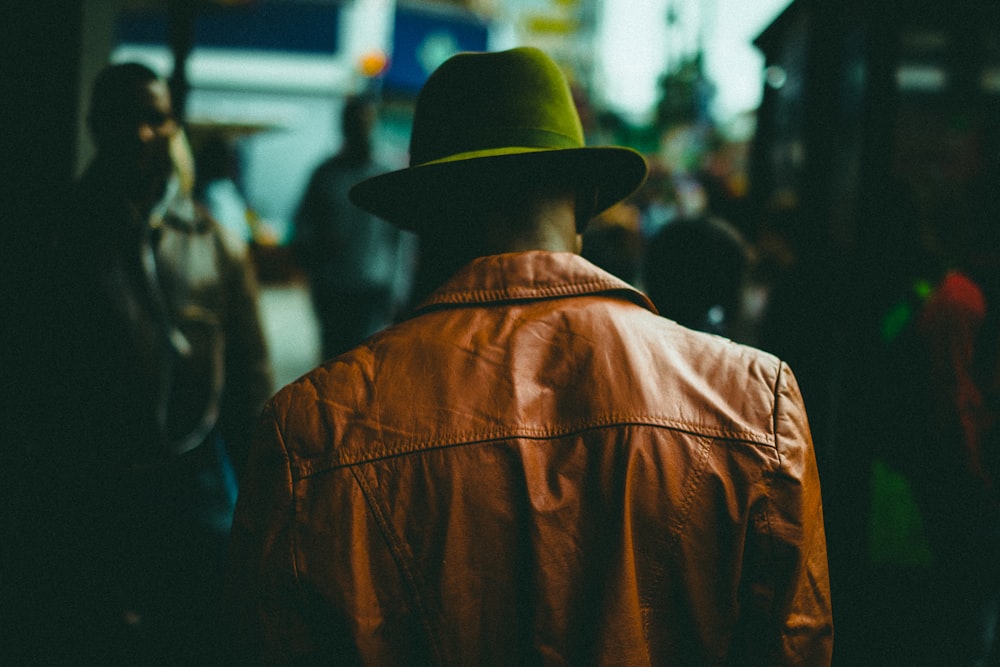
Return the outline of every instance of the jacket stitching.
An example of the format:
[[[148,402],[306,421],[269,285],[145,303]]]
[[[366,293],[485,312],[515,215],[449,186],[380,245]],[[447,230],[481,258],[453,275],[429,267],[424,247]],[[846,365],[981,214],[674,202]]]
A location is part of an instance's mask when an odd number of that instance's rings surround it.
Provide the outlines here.
[[[771,524],[770,507],[774,472],[762,471],[761,478],[764,484],[764,507],[761,513],[761,519],[763,523],[768,547],[767,558],[767,567],[762,567],[762,573],[767,576],[766,589],[769,593],[766,610],[769,626],[774,625],[777,620],[775,616],[775,601],[773,593],[776,580],[776,567],[775,556],[776,550],[774,532]],[[773,388],[774,402],[772,416],[772,425],[776,456],[779,471],[784,465],[778,440],[779,424],[781,408],[780,401],[780,391],[782,384],[782,375],[786,367],[783,361],[779,361]],[[767,647],[769,657],[773,656],[777,650],[773,644]]]
[[[417,313],[436,306],[451,305],[474,305],[509,300],[527,300],[572,295],[595,295],[611,293],[623,293],[631,301],[648,309],[645,297],[627,286],[607,281],[590,281],[592,282],[565,284],[540,287],[511,287],[486,290],[466,289],[439,293],[431,298],[417,309]]]
[[[710,438],[702,437],[703,442],[698,452],[698,463],[689,479],[686,491],[679,508],[677,516],[671,527],[672,539],[674,546],[678,545],[683,535],[683,530],[686,524],[698,490],[703,480],[712,448],[712,442]]]
[[[392,529],[391,523],[376,500],[375,490],[368,482],[359,468],[354,467],[351,472],[363,493],[369,508],[380,530],[410,592],[421,622],[427,634],[430,645],[435,655],[437,664],[444,664],[439,639],[439,630],[423,598],[422,589],[417,580],[417,576],[409,566],[409,560],[405,552],[404,543]]]
[[[773,438],[750,432],[730,431],[662,418],[635,416],[613,416],[570,425],[562,428],[538,429],[517,426],[478,432],[462,432],[449,435],[439,435],[433,439],[406,441],[390,446],[373,446],[365,451],[345,457],[342,451],[329,452],[330,460],[297,459],[301,479],[333,469],[362,464],[391,457],[450,447],[473,445],[485,442],[515,438],[546,439],[564,437],[590,430],[614,426],[650,426],[683,432],[695,436],[770,447],[776,447]]]
[[[783,467],[784,463],[782,457],[778,441],[779,421],[781,405],[779,405],[780,397],[780,388],[782,384],[782,374],[785,368],[784,362],[779,362],[777,373],[776,373],[774,385],[772,389],[773,401],[772,422],[773,440],[779,467]]]
[[[274,425],[281,451],[283,455],[287,473],[291,515],[290,522],[292,529],[289,530],[289,554],[292,568],[297,586],[302,590],[303,585],[301,578],[300,568],[297,557],[299,550],[297,546],[297,532],[294,528],[298,522],[298,503],[295,486],[302,476],[295,476],[290,454],[280,425],[277,420],[273,405],[269,403],[266,409],[269,413]]]
[[[764,589],[767,593],[766,602],[766,611],[769,627],[773,627],[777,623],[774,592],[776,584],[775,541],[769,510],[770,498],[770,480],[765,480],[766,487],[765,498],[765,506],[761,513],[760,519],[764,525],[769,550],[767,554],[767,567],[761,568],[762,573],[766,574],[767,578]],[[773,658],[777,648],[773,643],[767,647],[768,656]]]

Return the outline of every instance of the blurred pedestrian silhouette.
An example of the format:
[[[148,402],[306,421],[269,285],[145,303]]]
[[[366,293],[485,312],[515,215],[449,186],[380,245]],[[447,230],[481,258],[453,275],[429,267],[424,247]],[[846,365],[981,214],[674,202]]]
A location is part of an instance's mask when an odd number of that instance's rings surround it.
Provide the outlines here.
[[[640,232],[644,242],[652,237],[668,222],[682,216],[683,212],[678,197],[671,172],[661,159],[654,157],[648,157],[649,169],[649,176],[641,188],[629,200],[638,208],[640,215]]]
[[[212,217],[223,227],[247,243],[254,241],[252,225],[253,212],[239,186],[239,163],[236,149],[228,139],[220,133],[211,134],[196,154],[194,199],[207,208]]]
[[[594,264],[634,286],[639,285],[643,252],[643,242],[640,230],[640,211],[634,204],[622,202],[596,217],[583,233],[581,255]]]
[[[145,66],[129,63],[106,67],[94,82],[87,121],[98,151],[73,191],[55,237],[50,290],[53,373],[51,438],[36,450],[49,519],[45,590],[37,596],[47,634],[38,648],[56,664],[213,664],[218,660],[216,635],[220,580],[236,493],[236,473],[244,467],[253,423],[272,388],[268,359],[257,311],[255,283],[244,243],[221,230],[192,200],[193,160],[178,120],[174,116],[166,83]]]
[[[946,270],[916,317],[916,329],[925,357],[912,360],[924,373],[915,381],[913,420],[920,430],[907,432],[911,437],[909,471],[920,505],[933,558],[933,587],[929,592],[940,623],[933,629],[931,644],[941,665],[1000,665],[997,634],[1000,627],[1000,204],[994,180],[987,185],[973,188],[932,217],[931,234],[936,238]]]
[[[743,292],[750,268],[751,249],[737,229],[722,219],[707,216],[672,221],[663,226],[646,245],[643,270],[643,286],[661,314],[687,327],[726,336],[733,336],[742,315]]]
[[[342,146],[338,153],[320,164],[312,175],[295,218],[293,245],[297,256],[308,276],[314,308],[320,324],[323,358],[330,358],[349,349],[392,322],[408,295],[415,240],[411,236],[351,204],[347,198],[347,191],[355,182],[388,170],[373,159],[371,138],[376,116],[376,107],[371,97],[355,96],[347,99],[341,114]]]
[[[629,148],[587,145],[568,84],[557,64],[536,48],[520,48],[497,53],[459,53],[446,61],[428,78],[415,104],[409,167],[368,178],[350,189],[351,202],[421,236],[421,284],[437,286],[409,317],[282,389],[266,407],[236,513],[229,587],[235,621],[234,649],[253,661],[311,664],[416,664],[829,665],[833,636],[820,487],[807,420],[793,373],[773,355],[683,327],[658,315],[644,294],[578,255],[581,235],[591,218],[633,194],[647,174],[644,157]]]
[[[929,554],[921,516],[900,459],[913,459],[914,430],[921,430],[912,398],[917,386],[913,323],[930,284],[916,227],[919,216],[913,194],[903,182],[887,179],[871,186],[871,194],[858,209],[859,228],[878,231],[860,236],[864,241],[852,254],[852,264],[830,269],[828,292],[844,292],[847,328],[839,321],[836,326],[844,330],[842,367],[836,371],[849,391],[840,391],[836,398],[838,440],[829,471],[828,525],[835,526],[839,535],[838,548],[831,550],[831,568],[836,570],[844,607],[843,619],[845,664],[879,664],[887,654],[907,664],[938,664],[927,660],[928,623],[939,625],[933,603],[925,598]]]
[[[832,278],[847,273],[850,266],[843,254],[826,235],[818,220],[798,202],[782,200],[769,205],[765,211],[755,246],[759,254],[759,278],[768,285],[767,301],[758,326],[757,346],[784,359],[795,369],[809,413],[822,471],[831,453],[838,414],[837,406],[844,337],[842,316],[846,289],[845,285]]]

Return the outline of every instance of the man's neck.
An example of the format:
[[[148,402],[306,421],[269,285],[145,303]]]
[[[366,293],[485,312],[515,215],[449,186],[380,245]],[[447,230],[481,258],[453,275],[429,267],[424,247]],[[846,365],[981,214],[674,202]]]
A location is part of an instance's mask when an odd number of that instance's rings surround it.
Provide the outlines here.
[[[575,205],[572,197],[554,197],[542,199],[505,215],[488,212],[482,215],[472,215],[461,220],[444,220],[434,231],[420,234],[421,256],[415,290],[418,301],[449,278],[454,272],[477,257],[535,250],[580,253],[580,237],[576,232]]]
[[[475,226],[482,231],[479,255],[486,255],[535,250],[558,252],[579,252],[579,237],[576,231],[575,209],[573,199],[568,197],[553,197],[539,200],[509,215],[486,215]]]

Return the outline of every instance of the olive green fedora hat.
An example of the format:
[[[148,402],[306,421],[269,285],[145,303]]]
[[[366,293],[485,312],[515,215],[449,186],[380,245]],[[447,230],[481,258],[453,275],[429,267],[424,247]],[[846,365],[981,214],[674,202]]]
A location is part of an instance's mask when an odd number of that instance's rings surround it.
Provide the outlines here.
[[[355,185],[348,195],[354,204],[402,228],[419,231],[423,224],[431,224],[435,204],[456,196],[456,188],[489,187],[495,178],[527,172],[537,177],[573,183],[594,193],[594,215],[631,195],[645,180],[647,169],[643,156],[629,147],[586,147],[582,126],[566,79],[557,64],[537,48],[522,47],[500,52],[460,53],[450,58],[431,74],[417,97],[411,136],[409,167],[372,177]]]

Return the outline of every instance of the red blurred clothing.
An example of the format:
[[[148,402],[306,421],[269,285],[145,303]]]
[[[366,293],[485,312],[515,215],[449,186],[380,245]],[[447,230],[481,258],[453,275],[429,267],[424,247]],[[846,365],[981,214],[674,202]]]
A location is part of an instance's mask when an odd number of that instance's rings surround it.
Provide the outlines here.
[[[954,454],[962,457],[966,471],[987,488],[991,488],[993,483],[983,461],[982,440],[997,418],[984,401],[984,389],[978,380],[974,365],[977,343],[986,313],[987,304],[983,291],[970,277],[959,271],[949,271],[929,299],[920,314],[918,327],[928,351],[930,406],[933,429],[947,441],[958,445]]]

